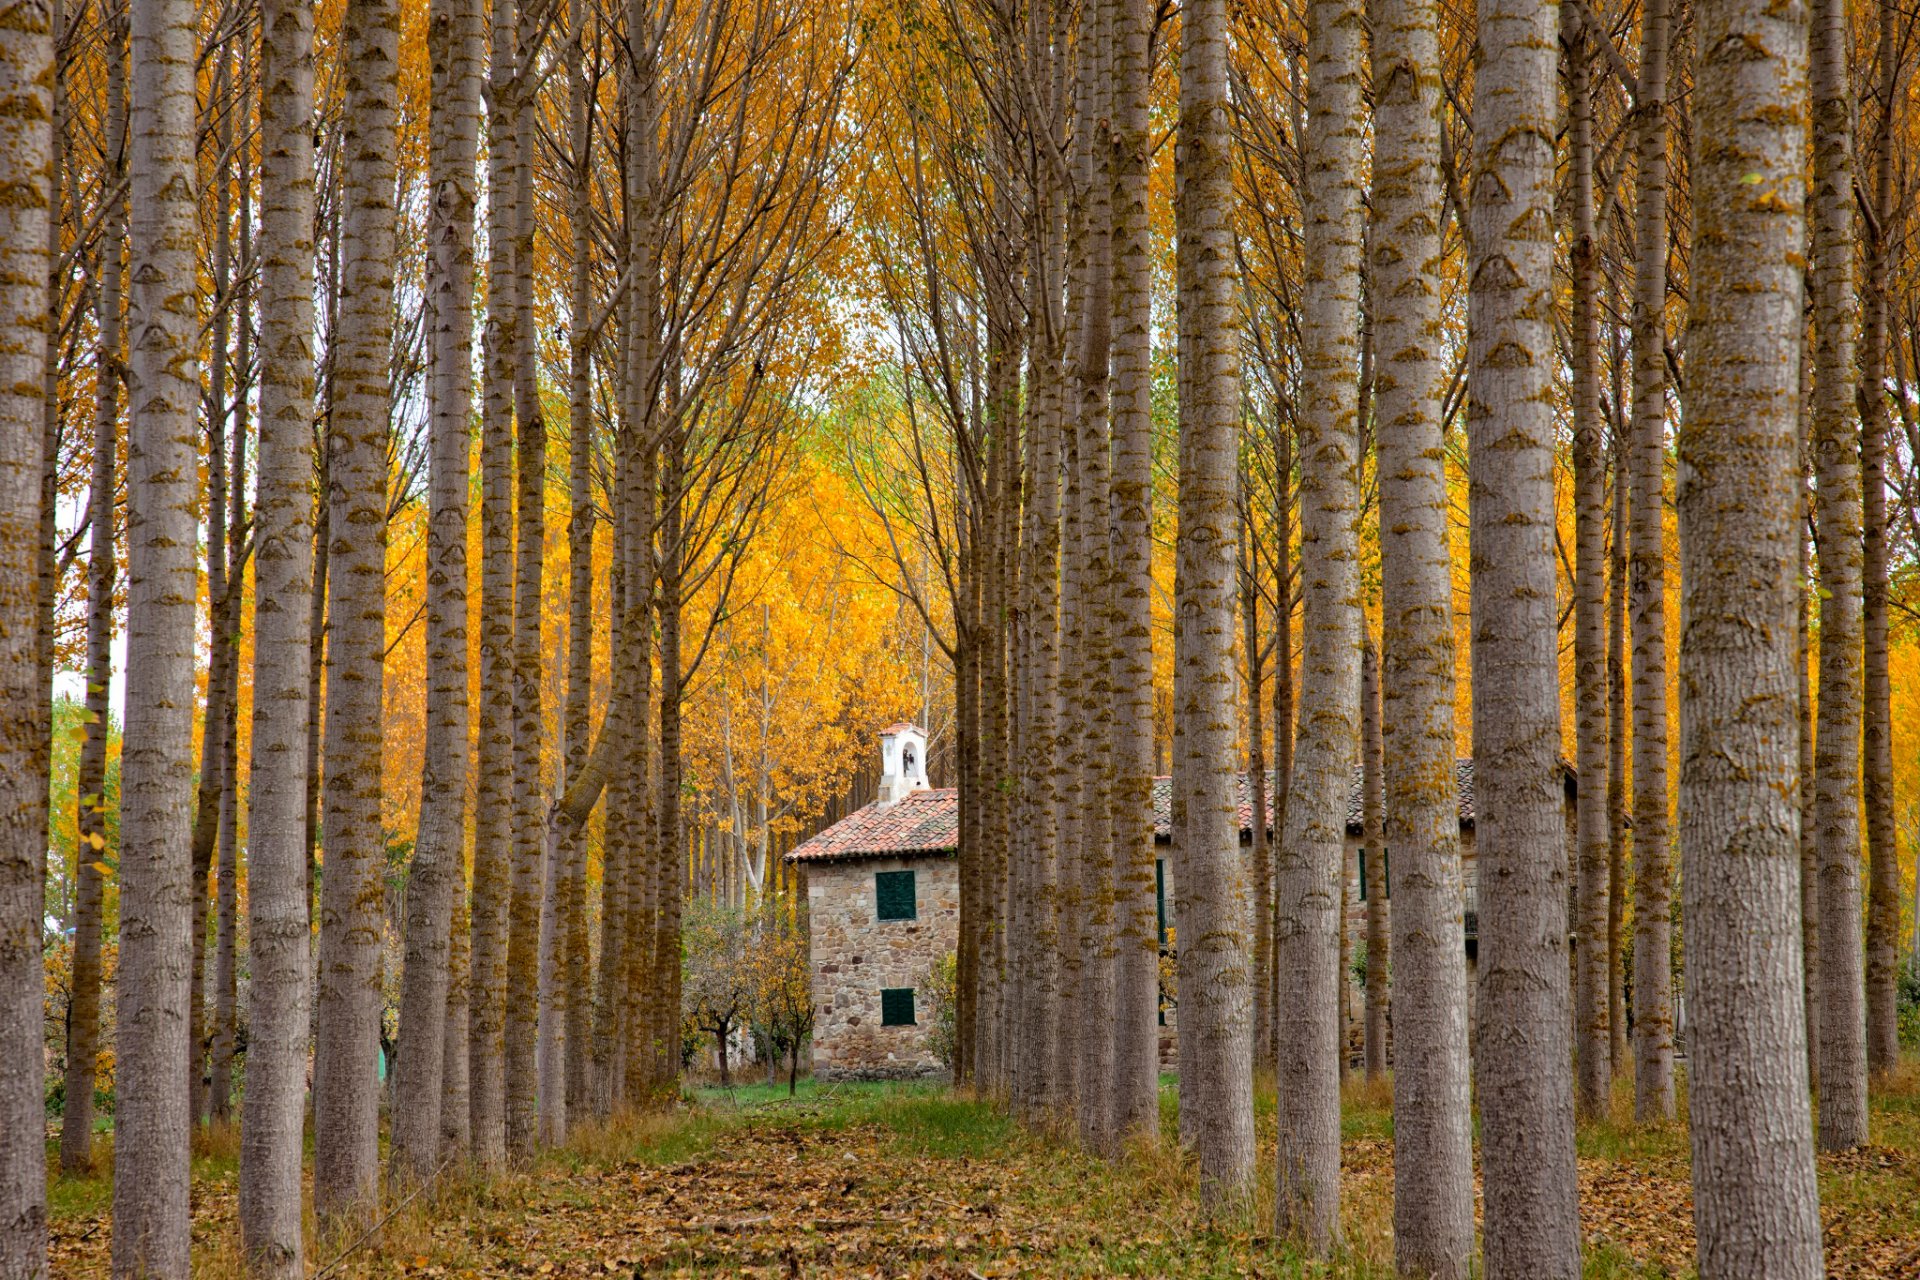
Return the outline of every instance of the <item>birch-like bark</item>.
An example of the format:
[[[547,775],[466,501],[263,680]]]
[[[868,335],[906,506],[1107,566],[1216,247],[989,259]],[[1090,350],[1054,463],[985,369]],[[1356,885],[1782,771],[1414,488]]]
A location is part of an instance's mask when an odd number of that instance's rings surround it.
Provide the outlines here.
[[[1605,463],[1600,398],[1599,268],[1594,189],[1592,59],[1583,14],[1573,3],[1562,3],[1559,16],[1565,53],[1570,163],[1572,401],[1574,436],[1575,560],[1575,753],[1581,785],[1577,793],[1575,871],[1577,908],[1574,925],[1576,1097],[1582,1112],[1591,1116],[1606,1114],[1612,1074],[1609,1032],[1607,921],[1609,876],[1608,796],[1599,787],[1609,752],[1605,620]]]
[[[1798,7],[1722,0],[1699,7],[1694,214],[1689,409],[1680,432],[1676,491],[1682,560],[1680,825],[1690,1033],[1689,1102],[1698,1268],[1702,1280],[1812,1280],[1824,1274],[1800,987],[1796,776],[1797,412],[1803,264],[1806,26]]]
[[[1813,252],[1810,279],[1814,325],[1812,417],[1820,607],[1820,654],[1814,821],[1818,846],[1820,894],[1819,1144],[1822,1150],[1848,1150],[1868,1141],[1868,1123],[1861,906],[1862,530],[1859,422],[1855,417],[1854,348],[1858,316],[1854,274],[1854,173],[1846,8],[1835,0],[1813,0],[1809,55],[1813,121],[1813,185],[1809,200]]]
[[[159,0],[131,8],[129,347],[128,369],[127,667],[121,774],[120,947],[116,1002],[116,1126],[112,1254],[115,1277],[185,1277],[189,1253],[189,1095],[186,1087],[193,922],[190,810],[192,776],[188,745],[194,682],[195,410],[199,398],[196,165],[194,142],[196,20],[189,0]],[[30,133],[4,151],[12,163],[33,143]],[[32,34],[13,28],[6,41],[24,41]]]
[[[266,0],[262,9],[260,281],[261,315],[260,433],[255,518],[256,595],[248,830],[249,1038],[242,1103],[239,1216],[247,1267],[264,1280],[300,1280],[304,1276],[302,1170],[311,987],[306,811],[311,620],[314,367],[314,105],[313,8],[301,0]]]
[[[323,840],[327,862],[322,887],[314,1101],[315,1213],[322,1221],[364,1216],[378,1201],[378,1085],[386,863],[381,811],[388,430],[394,276],[396,112],[399,27],[398,0],[349,0],[346,19],[342,323],[334,364],[335,392],[329,427],[330,599],[326,702]]]
[[[0,746],[4,824],[0,828],[0,1131],[10,1135],[0,1160],[0,1275],[41,1280],[49,1274],[44,1128],[43,951],[49,740],[38,717],[19,713],[47,697],[41,665],[42,493],[46,425],[43,392],[49,358],[50,234],[56,207],[51,93],[54,65],[53,6],[27,5],[13,10],[0,32],[0,96],[5,124],[0,127],[0,182],[10,194],[0,214],[1,314],[0,367],[6,373],[0,403],[0,601],[0,703],[10,708]],[[185,1114],[178,1137],[178,1203],[171,1180],[142,1205],[147,1223],[162,1229],[154,1254],[184,1276],[186,1251]],[[171,518],[173,532],[187,530],[178,557],[186,584],[184,686],[191,695],[191,458]],[[138,1106],[146,1141],[134,1157],[148,1168],[174,1164],[157,1124],[170,1112],[165,1097]],[[147,520],[135,561],[146,598],[152,595],[154,523]],[[166,747],[143,716],[144,782],[152,788],[154,749]],[[152,998],[152,967],[135,975],[137,993]],[[153,648],[142,645],[143,676],[149,688],[155,668]],[[116,1274],[129,1274],[145,1251],[128,1250]],[[181,435],[190,438],[192,399],[184,396]],[[154,835],[154,817],[141,794],[143,830]],[[133,475],[151,484],[153,468],[136,461]],[[122,1017],[152,1014],[144,1001],[133,1003]],[[152,946],[142,945],[135,955],[153,965]],[[125,1247],[115,1226],[116,1261]],[[142,444],[154,436],[149,416]]]
[[[1112,608],[1110,446],[1108,426],[1112,285],[1112,145],[1106,129],[1111,105],[1110,4],[1097,1],[1083,9],[1077,130],[1085,132],[1086,287],[1076,363],[1080,521],[1072,568],[1080,580],[1084,626],[1074,719],[1084,737],[1077,869],[1083,918],[1080,994],[1073,1012],[1081,1087],[1077,1115],[1081,1139],[1092,1149],[1111,1153],[1116,1149],[1112,1098],[1116,979],[1115,858],[1110,792],[1114,708],[1108,691]]]
[[[442,1109],[451,1103],[445,1087],[451,932],[455,900],[464,889],[469,717],[468,642],[468,510],[470,467],[475,188],[479,101],[481,14],[473,0],[435,0],[427,18],[431,70],[428,261],[429,464],[427,702],[418,832],[408,881],[391,1149],[393,1168],[419,1180],[428,1177],[442,1161]]]
[[[1251,1077],[1251,958],[1243,931],[1249,891],[1238,844],[1233,624],[1235,580],[1234,495],[1239,417],[1238,294],[1232,249],[1231,107],[1228,86],[1228,10],[1224,0],[1191,0],[1183,16],[1177,172],[1178,270],[1187,302],[1179,319],[1188,367],[1180,407],[1181,454],[1176,548],[1174,702],[1184,724],[1173,758],[1172,802],[1179,825],[1174,852],[1183,1077],[1195,1075],[1201,1112],[1181,1122],[1198,1155],[1203,1200],[1217,1208],[1242,1202],[1251,1190],[1255,1164]]]
[[[1402,1275],[1465,1280],[1473,1248],[1472,1130],[1454,719],[1456,665],[1441,401],[1447,362],[1441,338],[1441,175],[1438,25],[1433,0],[1394,0],[1375,9],[1372,37],[1376,142],[1371,245],[1375,335],[1379,356],[1374,377],[1381,531],[1381,681],[1386,817],[1383,843],[1394,850],[1395,894],[1390,918],[1394,964],[1394,1261]]]
[[[592,345],[580,322],[593,308],[590,268],[593,248],[592,167],[593,102],[585,62],[589,34],[587,6],[580,0],[570,0],[567,54],[571,160],[569,208],[572,253],[570,299],[575,328],[570,351],[569,400],[568,630],[564,719],[564,782],[570,788],[586,763],[591,739],[593,543],[592,477],[594,429]],[[543,1020],[543,1097],[557,1091],[547,1077],[557,1069],[568,1112],[585,1112],[589,1098],[590,962],[586,900],[587,841],[578,826],[565,838],[553,946],[559,953],[549,965],[543,939],[543,966],[566,1000],[562,1025],[551,1031]],[[558,1064],[552,1063],[554,1034],[562,1038]]]
[[[1889,0],[1882,0],[1877,8],[1877,123],[1872,143],[1872,183],[1866,245],[1858,394],[1862,431],[1861,460],[1863,494],[1863,773],[1869,877],[1866,929],[1866,1054],[1870,1076],[1878,1078],[1898,1065],[1897,981],[1901,878],[1893,785],[1889,637],[1887,472],[1889,317],[1895,235],[1894,153],[1907,40],[1895,38],[1896,13]]]
[[[1627,778],[1629,709],[1627,703],[1627,631],[1626,598],[1628,591],[1626,442],[1619,421],[1621,352],[1616,339],[1614,355],[1615,427],[1612,445],[1613,482],[1610,548],[1608,558],[1608,748],[1607,771],[1608,886],[1606,922],[1611,1079],[1631,1071],[1625,980],[1626,957],[1625,912],[1627,893],[1627,853],[1629,842]]]
[[[91,1168],[97,1056],[100,1046],[104,885],[106,755],[111,703],[113,593],[117,575],[114,540],[114,493],[124,357],[122,352],[126,207],[124,195],[114,195],[103,215],[97,264],[94,452],[91,485],[88,577],[86,723],[78,767],[76,831],[82,846],[77,868],[72,1001],[69,1018],[60,1165],[63,1174],[77,1175]],[[106,21],[106,182],[111,188],[124,180],[127,119],[126,61],[127,19],[122,11]]]
[[[538,1135],[539,946],[545,819],[540,773],[543,736],[541,622],[544,575],[546,428],[537,388],[533,296],[535,104],[531,90],[544,18],[534,5],[519,5],[516,69],[504,125],[516,134],[512,154],[511,195],[513,324],[511,332],[516,482],[512,651],[512,828],[506,1021],[506,1136],[508,1152],[519,1159],[532,1154]],[[564,1129],[564,1111],[555,1115]]]
[[[1635,183],[1635,283],[1632,318],[1634,348],[1629,541],[1633,732],[1632,739],[1634,872],[1633,1031],[1635,1054],[1635,1118],[1640,1122],[1672,1118],[1675,1110],[1671,960],[1671,831],[1669,817],[1664,481],[1666,454],[1666,355],[1668,124],[1665,116],[1672,0],[1646,0],[1636,106],[1639,113]]]
[[[1468,405],[1473,722],[1480,929],[1476,1091],[1481,1111],[1485,1275],[1491,1280],[1576,1280],[1581,1271],[1573,1125],[1567,920],[1554,565],[1553,279],[1556,11],[1549,5],[1480,0],[1474,102],[1474,156],[1469,218]]]
[[[1364,11],[1360,0],[1314,0],[1309,8],[1301,356],[1303,389],[1299,425],[1303,616],[1299,731],[1277,859],[1275,965],[1280,985],[1276,1009],[1279,1093],[1276,1230],[1318,1256],[1330,1253],[1340,1233],[1340,1074],[1344,1050],[1343,894],[1346,818],[1360,730],[1361,611],[1357,555],[1360,281],[1363,271]]]
[[[1389,947],[1388,863],[1384,838],[1384,750],[1381,725],[1380,657],[1377,648],[1363,631],[1361,696],[1360,700],[1363,852],[1370,887],[1365,910],[1365,959],[1363,1025],[1363,1051],[1367,1079],[1379,1081],[1388,1069]]]
[[[481,667],[472,885],[469,1021],[469,1090],[472,1150],[478,1163],[493,1167],[505,1158],[507,1143],[506,993],[511,875],[513,733],[513,479],[512,464],[513,370],[516,348],[512,262],[515,222],[513,153],[517,142],[510,105],[516,61],[515,5],[504,0],[489,11],[490,67],[487,91],[487,190],[503,195],[488,206],[488,304],[484,329],[481,430]]]

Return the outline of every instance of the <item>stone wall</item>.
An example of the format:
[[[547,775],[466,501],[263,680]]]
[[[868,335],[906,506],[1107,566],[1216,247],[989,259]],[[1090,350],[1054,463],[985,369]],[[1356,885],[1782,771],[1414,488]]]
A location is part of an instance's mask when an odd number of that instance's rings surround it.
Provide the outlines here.
[[[943,1074],[945,1070],[928,1045],[934,1017],[927,991],[935,964],[958,946],[958,867],[950,854],[812,864],[806,867],[815,1025],[812,1040],[812,1070],[817,1079],[909,1079]],[[875,874],[909,869],[915,872],[916,919],[884,922],[877,919]],[[883,1026],[881,990],[888,988],[914,989],[915,1026]]]

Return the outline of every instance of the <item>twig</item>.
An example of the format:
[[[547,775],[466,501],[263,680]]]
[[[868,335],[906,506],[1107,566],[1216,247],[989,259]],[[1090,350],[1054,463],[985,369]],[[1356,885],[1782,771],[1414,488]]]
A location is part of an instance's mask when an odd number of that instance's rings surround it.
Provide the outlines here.
[[[337,1269],[343,1261],[376,1234],[404,1208],[435,1182],[439,1176],[453,1160],[454,1156],[449,1154],[428,1178],[424,1180],[362,1234],[316,1272],[311,1280],[323,1280]]]

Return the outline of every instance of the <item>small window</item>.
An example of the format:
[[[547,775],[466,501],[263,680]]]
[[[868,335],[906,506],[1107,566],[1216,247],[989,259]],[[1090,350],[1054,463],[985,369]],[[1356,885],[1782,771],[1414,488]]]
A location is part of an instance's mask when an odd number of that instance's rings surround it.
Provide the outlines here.
[[[914,997],[915,993],[913,988],[881,989],[882,1026],[916,1026]]]
[[[905,921],[917,919],[917,911],[915,872],[911,869],[875,873],[876,917],[879,921]]]

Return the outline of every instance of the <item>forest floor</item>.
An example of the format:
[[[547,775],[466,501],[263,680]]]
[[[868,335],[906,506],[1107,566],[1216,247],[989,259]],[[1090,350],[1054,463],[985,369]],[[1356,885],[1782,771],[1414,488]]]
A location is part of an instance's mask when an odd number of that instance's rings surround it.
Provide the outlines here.
[[[630,1277],[731,1275],[772,1277],[1233,1276],[1366,1278],[1391,1276],[1391,1105],[1386,1087],[1354,1084],[1343,1108],[1345,1253],[1330,1268],[1302,1264],[1270,1239],[1271,1187],[1240,1223],[1209,1224],[1196,1205],[1194,1168],[1165,1145],[1139,1145],[1116,1165],[1082,1154],[1071,1141],[1026,1132],[989,1106],[928,1086],[817,1086],[803,1081],[795,1099],[781,1086],[698,1090],[675,1113],[578,1131],[567,1147],[493,1179],[444,1181],[366,1237],[317,1240],[309,1254],[316,1280],[368,1277]],[[1588,1278],[1690,1276],[1693,1243],[1685,1125],[1650,1126],[1583,1124],[1578,1143]],[[1920,1279],[1920,1062],[1912,1061],[1874,1101],[1873,1147],[1819,1161],[1829,1274],[1843,1278]],[[201,1137],[194,1166],[195,1276],[239,1277],[236,1207],[236,1140],[225,1132]],[[105,1175],[52,1183],[53,1274],[76,1279],[107,1275],[110,1179]],[[1262,1152],[1272,1151],[1273,1094],[1262,1089],[1258,1109]],[[1163,1091],[1164,1130],[1174,1131],[1173,1088]],[[1630,1114],[1628,1091],[1615,1104]]]

